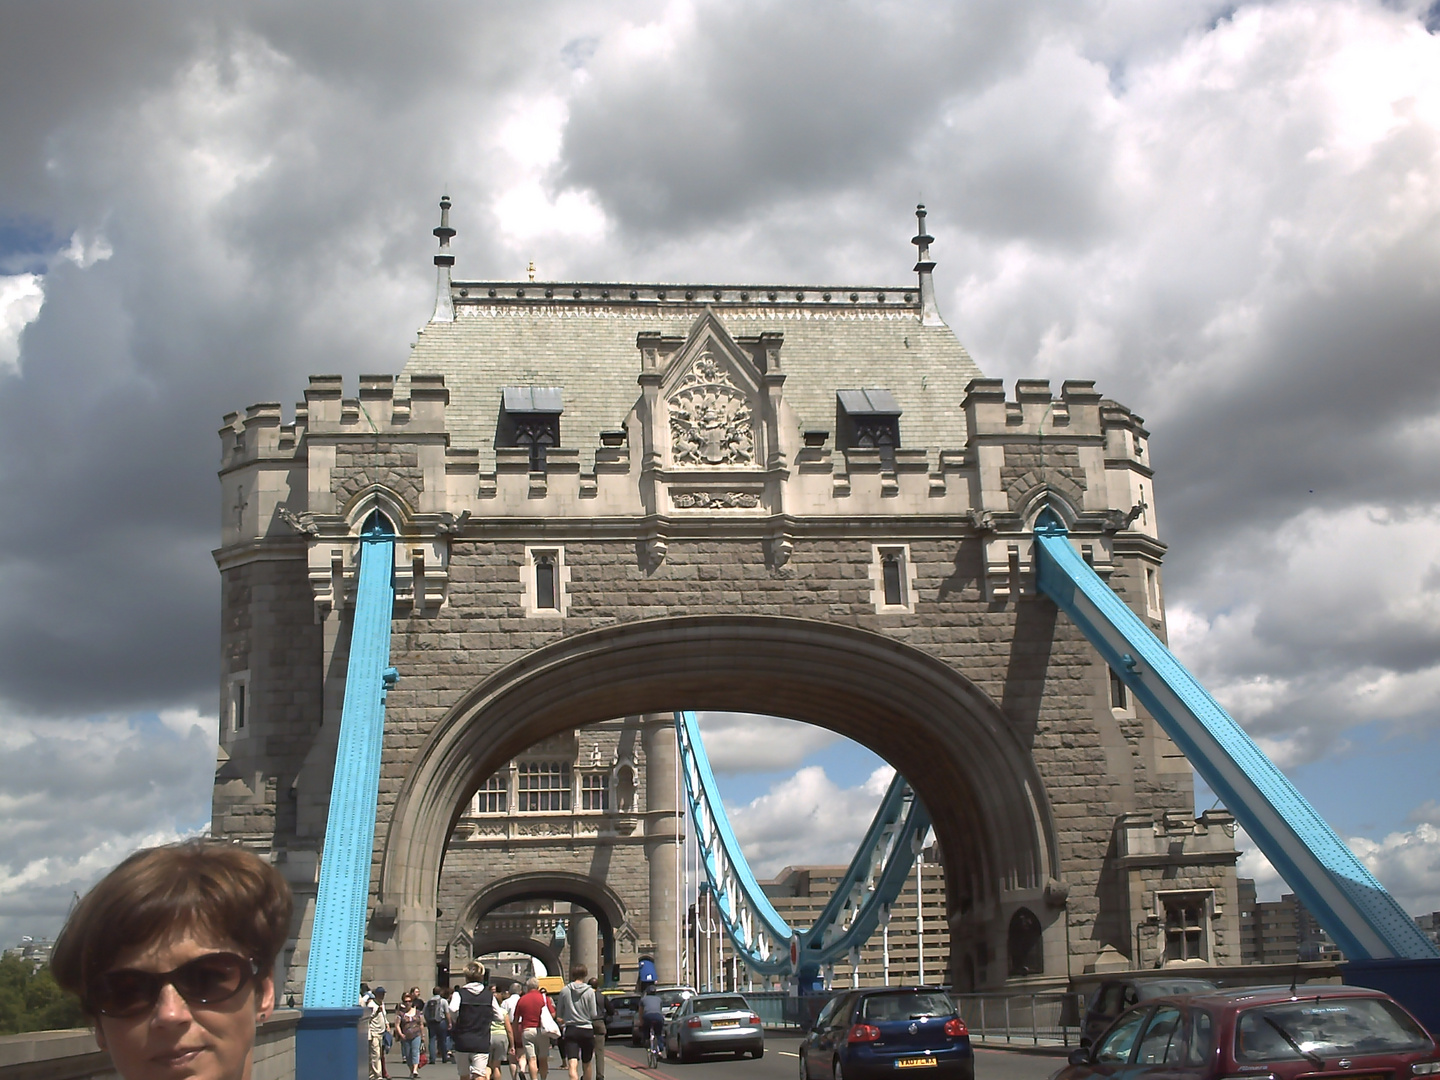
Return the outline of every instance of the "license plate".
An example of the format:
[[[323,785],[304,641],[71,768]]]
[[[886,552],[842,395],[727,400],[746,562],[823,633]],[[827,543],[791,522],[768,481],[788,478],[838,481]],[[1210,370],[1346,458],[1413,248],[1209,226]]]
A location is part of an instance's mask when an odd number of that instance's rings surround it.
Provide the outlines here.
[[[711,1023],[712,1028],[722,1028],[739,1026],[739,1020],[717,1020]]]
[[[914,1068],[937,1067],[939,1062],[934,1057],[928,1056],[922,1057],[910,1057],[897,1059],[894,1066],[901,1069],[908,1068]]]

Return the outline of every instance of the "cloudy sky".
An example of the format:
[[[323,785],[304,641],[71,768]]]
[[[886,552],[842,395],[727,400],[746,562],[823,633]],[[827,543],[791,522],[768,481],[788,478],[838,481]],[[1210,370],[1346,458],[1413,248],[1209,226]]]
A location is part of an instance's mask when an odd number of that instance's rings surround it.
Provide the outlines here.
[[[942,312],[990,376],[1087,377],[1150,421],[1173,644],[1413,910],[1440,908],[1440,307],[1440,5],[1425,0],[1241,3],[1204,0],[902,3],[353,4],[0,2],[0,704],[0,941],[54,930],[72,892],[133,845],[201,827],[207,815],[217,677],[217,427],[222,414],[258,400],[296,401],[310,372],[398,371],[431,300],[434,203],[444,187],[454,196],[458,273],[517,277],[532,259],[542,277],[903,282],[911,269],[914,202],[929,204]],[[874,764],[823,741],[726,781],[766,861],[785,858],[761,819],[873,786]]]

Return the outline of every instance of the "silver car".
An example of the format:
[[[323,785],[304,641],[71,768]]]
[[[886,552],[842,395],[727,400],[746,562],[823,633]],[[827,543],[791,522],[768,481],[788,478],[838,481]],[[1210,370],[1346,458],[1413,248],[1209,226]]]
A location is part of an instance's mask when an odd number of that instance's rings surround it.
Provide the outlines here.
[[[761,1019],[740,994],[700,994],[690,998],[667,1021],[665,1036],[666,1057],[671,1060],[693,1061],[704,1053],[731,1053],[742,1058],[747,1052],[755,1058],[763,1057],[764,1050],[764,1032]]]

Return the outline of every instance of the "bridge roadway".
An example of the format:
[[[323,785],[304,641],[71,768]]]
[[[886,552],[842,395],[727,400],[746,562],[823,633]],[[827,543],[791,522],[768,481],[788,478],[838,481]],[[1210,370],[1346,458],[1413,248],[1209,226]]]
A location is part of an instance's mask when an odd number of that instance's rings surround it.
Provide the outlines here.
[[[796,1080],[798,1071],[797,1048],[800,1040],[795,1034],[768,1034],[765,1056],[759,1060],[710,1057],[695,1063],[664,1062],[654,1071],[645,1068],[643,1051],[631,1047],[627,1037],[621,1035],[615,1044],[606,1044],[606,1080]],[[1054,1054],[976,1048],[976,1080],[1048,1080],[1064,1063],[1064,1057]],[[435,1080],[454,1076],[454,1065],[440,1064],[421,1069],[422,1080]],[[388,1057],[389,1075],[398,1080],[408,1075],[396,1049]],[[566,1080],[566,1073],[557,1053],[551,1055],[549,1075],[554,1080]]]

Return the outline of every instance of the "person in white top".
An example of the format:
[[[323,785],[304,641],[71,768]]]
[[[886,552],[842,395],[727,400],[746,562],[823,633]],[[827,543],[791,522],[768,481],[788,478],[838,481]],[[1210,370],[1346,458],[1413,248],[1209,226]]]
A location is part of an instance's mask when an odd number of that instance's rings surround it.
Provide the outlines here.
[[[508,994],[500,1004],[510,1021],[512,1036],[512,1052],[509,1063],[512,1080],[516,1080],[525,1073],[526,1055],[523,1048],[519,1045],[520,1025],[516,1018],[516,1006],[519,1000],[521,984],[517,981],[510,984]]]

